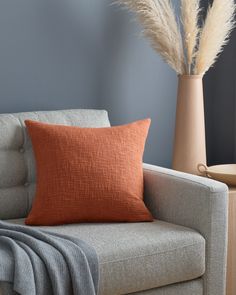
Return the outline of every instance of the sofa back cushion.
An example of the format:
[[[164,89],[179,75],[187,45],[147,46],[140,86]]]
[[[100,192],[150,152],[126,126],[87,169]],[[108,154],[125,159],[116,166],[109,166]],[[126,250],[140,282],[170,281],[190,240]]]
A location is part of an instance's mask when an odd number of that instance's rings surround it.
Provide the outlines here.
[[[0,114],[0,219],[5,219],[22,218],[27,216],[31,208],[33,198],[35,194],[35,183],[36,179],[34,155],[33,154],[31,142],[26,130],[24,122],[26,119],[39,121],[47,123],[60,124],[71,126],[90,127],[109,127],[110,125],[107,113],[106,111],[96,110],[65,110],[61,111],[52,111],[34,112],[11,114]]]

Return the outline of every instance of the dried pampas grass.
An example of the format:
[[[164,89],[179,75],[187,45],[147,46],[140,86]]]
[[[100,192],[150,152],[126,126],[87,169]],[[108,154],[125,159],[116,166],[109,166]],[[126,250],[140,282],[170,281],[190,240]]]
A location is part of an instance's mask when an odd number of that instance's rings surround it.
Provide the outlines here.
[[[203,74],[212,66],[223,49],[223,46],[228,42],[229,38],[231,32],[234,27],[235,23],[234,16],[235,18],[235,5],[234,0],[214,0],[213,4],[209,9],[207,15],[205,23],[200,35],[199,46],[198,51],[196,57],[195,74]]]
[[[114,2],[125,5],[128,8],[136,13],[138,18],[144,29],[144,35],[149,38],[153,47],[172,68],[179,74],[204,74],[214,63],[225,45],[229,39],[229,36],[235,24],[235,5],[234,0],[215,0],[209,9],[207,15],[203,28],[199,28],[199,4],[200,0],[181,0],[181,21],[182,23],[183,39],[181,33],[180,22],[176,20],[175,14],[171,0],[118,0]]]
[[[173,69],[179,74],[183,74],[185,71],[184,58],[184,54],[181,35],[170,0],[122,0],[118,2],[123,4],[136,13],[138,19],[143,26],[143,33],[151,42],[152,46]]]
[[[198,16],[199,18],[200,6],[200,0],[181,0],[181,18],[183,26],[184,40],[186,55],[187,68],[188,74],[191,74],[191,72],[193,64],[196,51],[197,41],[200,29],[198,23],[199,21]]]

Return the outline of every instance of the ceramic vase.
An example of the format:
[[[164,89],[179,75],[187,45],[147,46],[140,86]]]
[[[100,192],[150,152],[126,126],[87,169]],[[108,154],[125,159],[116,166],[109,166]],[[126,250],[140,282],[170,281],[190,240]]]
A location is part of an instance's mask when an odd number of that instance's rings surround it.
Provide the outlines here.
[[[202,75],[179,75],[178,80],[178,93],[176,111],[176,117],[175,134],[173,156],[173,163],[172,168],[181,171],[193,174],[200,174],[197,168],[198,164],[206,164],[206,155],[205,132],[204,104],[203,95],[203,90]]]

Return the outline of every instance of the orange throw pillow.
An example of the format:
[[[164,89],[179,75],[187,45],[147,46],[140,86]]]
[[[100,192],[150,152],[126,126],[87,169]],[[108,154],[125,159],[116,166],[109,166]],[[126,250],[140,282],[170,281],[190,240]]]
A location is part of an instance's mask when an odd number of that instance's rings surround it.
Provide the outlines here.
[[[145,143],[150,123],[150,118],[122,126],[103,128],[83,128],[71,126],[55,125],[26,120],[25,123],[32,141],[36,161],[37,175],[36,194],[32,209],[24,223],[30,225],[52,225],[82,222],[125,222],[152,221],[152,217],[143,201],[143,177],[142,160]]]

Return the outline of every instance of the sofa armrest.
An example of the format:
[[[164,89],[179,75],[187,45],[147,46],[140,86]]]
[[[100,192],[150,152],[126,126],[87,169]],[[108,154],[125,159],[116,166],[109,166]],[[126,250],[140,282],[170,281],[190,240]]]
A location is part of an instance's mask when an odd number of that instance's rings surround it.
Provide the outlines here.
[[[226,185],[209,179],[180,172],[151,165],[144,164],[144,172],[145,202],[155,218],[169,222],[189,227],[196,230],[202,234],[206,241],[206,271],[203,277],[204,283],[204,295],[225,295],[226,267],[227,249],[228,215],[228,189]]]

